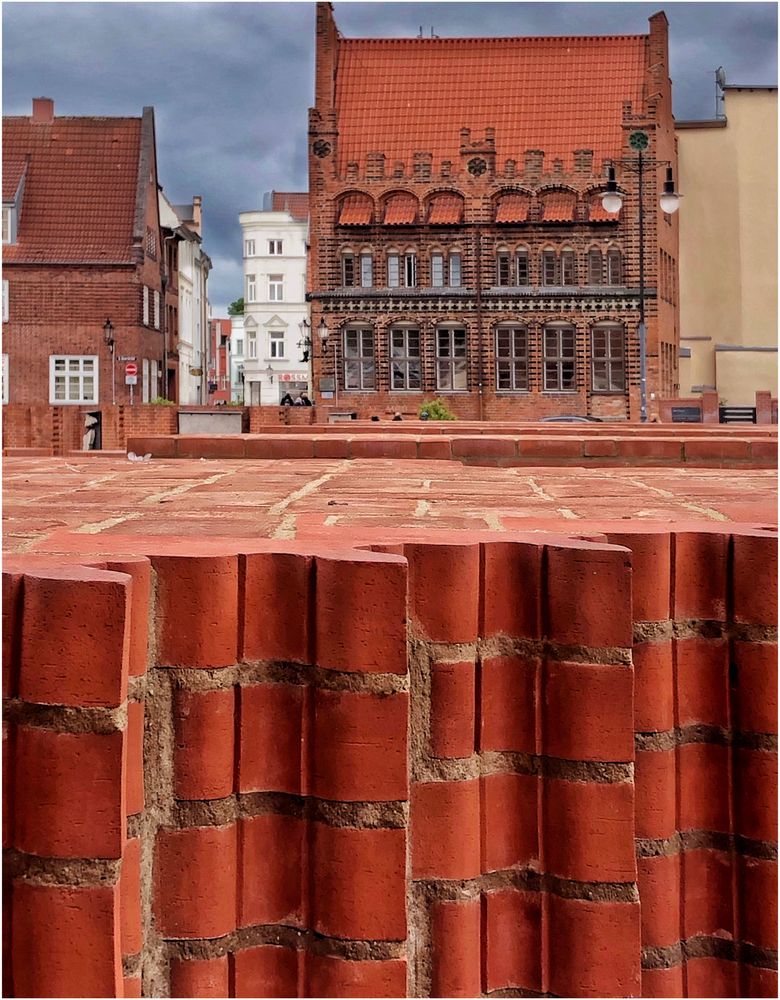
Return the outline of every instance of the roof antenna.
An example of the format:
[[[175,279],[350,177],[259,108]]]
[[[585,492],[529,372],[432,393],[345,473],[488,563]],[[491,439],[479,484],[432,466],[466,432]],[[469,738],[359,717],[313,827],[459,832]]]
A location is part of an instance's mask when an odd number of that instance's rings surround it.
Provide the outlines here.
[[[434,29],[432,25],[430,31],[431,33],[430,38],[435,39],[439,38],[439,36],[438,35],[434,33]]]
[[[419,33],[417,37],[417,38],[421,39],[424,37],[423,26],[420,26]]]
[[[715,120],[725,118],[722,107],[725,101],[724,89],[726,85],[726,76],[725,71],[721,65],[715,72]]]

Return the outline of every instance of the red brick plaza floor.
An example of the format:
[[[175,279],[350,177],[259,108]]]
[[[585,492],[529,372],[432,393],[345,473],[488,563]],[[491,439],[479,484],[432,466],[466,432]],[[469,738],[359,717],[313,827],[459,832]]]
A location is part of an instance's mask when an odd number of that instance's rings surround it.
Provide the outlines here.
[[[603,521],[716,524],[727,521],[777,525],[776,472],[768,469],[642,468],[467,468],[458,462],[414,460],[156,460],[138,465],[119,458],[77,457],[4,459],[4,549],[9,552],[88,551],[99,535],[178,536],[331,540],[340,544],[399,532],[451,530],[509,531],[547,529],[571,531]]]

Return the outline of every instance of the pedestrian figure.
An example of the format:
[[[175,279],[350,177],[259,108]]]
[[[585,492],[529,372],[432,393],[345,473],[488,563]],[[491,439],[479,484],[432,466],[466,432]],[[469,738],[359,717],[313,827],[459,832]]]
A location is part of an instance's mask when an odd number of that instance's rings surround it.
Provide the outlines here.
[[[285,406],[289,406],[294,405],[293,399],[289,392],[288,392],[281,398],[280,405]]]

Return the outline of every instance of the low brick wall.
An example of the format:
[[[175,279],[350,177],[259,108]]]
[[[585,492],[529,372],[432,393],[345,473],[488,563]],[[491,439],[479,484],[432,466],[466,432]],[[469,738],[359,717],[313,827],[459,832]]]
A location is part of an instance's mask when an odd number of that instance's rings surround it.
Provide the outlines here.
[[[776,996],[777,538],[764,531],[631,530],[593,534],[579,521],[577,537],[464,533],[449,540],[331,549],[275,541],[92,539],[96,555],[11,557],[3,575],[6,903],[5,996],[475,996],[500,990],[573,996]]]
[[[470,465],[510,467],[535,466],[665,466],[773,468],[777,465],[777,437],[720,435],[680,437],[582,435],[573,433],[568,436],[530,432],[519,436],[503,435],[490,436],[426,435],[310,434],[278,435],[130,437],[127,449],[159,458],[256,459],[372,458],[457,460]]]

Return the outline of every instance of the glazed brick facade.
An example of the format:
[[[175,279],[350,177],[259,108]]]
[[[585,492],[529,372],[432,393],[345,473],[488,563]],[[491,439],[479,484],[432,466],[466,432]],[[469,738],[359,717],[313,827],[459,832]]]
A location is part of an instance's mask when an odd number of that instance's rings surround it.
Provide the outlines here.
[[[637,160],[627,137],[639,128],[649,135],[644,173],[646,319],[648,330],[648,405],[654,414],[656,398],[677,395],[678,308],[676,302],[677,217],[664,215],[657,206],[667,161],[676,167],[667,48],[667,23],[663,14],[652,17],[646,41],[644,83],[649,97],[642,108],[625,101],[620,126],[623,145],[608,158],[597,160],[592,149],[571,149],[566,161],[531,148],[514,160],[500,150],[492,127],[477,135],[464,128],[455,139],[460,155],[437,163],[429,150],[415,150],[407,162],[391,161],[379,150],[358,161],[345,161],[340,149],[338,100],[340,39],[329,4],[318,4],[316,102],[309,116],[309,158],[311,233],[310,293],[313,331],[324,318],[331,332],[327,348],[315,347],[314,388],[324,406],[366,415],[392,410],[414,413],[424,400],[440,395],[460,417],[471,419],[535,418],[566,412],[637,420],[639,416],[639,260],[637,172],[622,159]],[[544,331],[551,323],[574,328],[575,368],[572,389],[558,392],[544,387]],[[496,327],[500,324],[526,330],[528,386],[519,392],[499,388],[496,370]],[[617,391],[603,392],[594,387],[592,331],[601,324],[615,324],[621,336],[624,374]],[[400,391],[391,387],[390,330],[404,326],[420,331],[420,390]],[[467,383],[463,392],[441,389],[437,380],[437,330],[448,326],[466,330]],[[345,329],[372,330],[376,381],[369,391],[350,390],[345,383]],[[588,284],[588,250],[618,251],[622,270],[612,284]],[[576,272],[571,283],[544,284],[541,259],[544,250],[555,252],[560,269],[562,251],[575,254]],[[497,253],[527,251],[530,273],[523,285],[498,282]],[[598,196],[605,190],[607,166],[616,163],[624,207],[617,222],[603,217]],[[416,279],[412,287],[389,287],[387,253],[402,255],[408,250],[416,254]],[[458,287],[432,287],[432,255],[460,254],[461,276]],[[359,283],[360,255],[371,255],[372,287],[344,287],[343,254],[354,254]],[[437,196],[443,195],[460,205],[460,220],[447,224],[424,223]],[[519,196],[528,203],[526,222],[495,222],[499,205],[506,196]],[[413,222],[385,225],[386,206],[400,195],[410,200]],[[358,201],[368,206],[362,224],[342,224],[343,205]],[[543,220],[550,204],[568,198],[568,222]],[[610,65],[599,72],[620,72]]]

